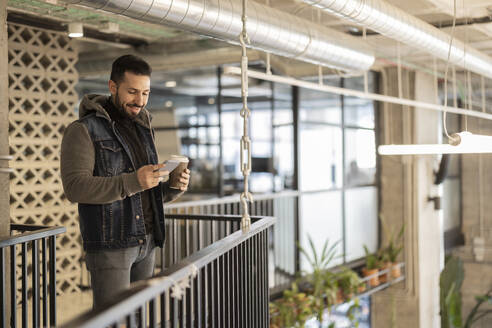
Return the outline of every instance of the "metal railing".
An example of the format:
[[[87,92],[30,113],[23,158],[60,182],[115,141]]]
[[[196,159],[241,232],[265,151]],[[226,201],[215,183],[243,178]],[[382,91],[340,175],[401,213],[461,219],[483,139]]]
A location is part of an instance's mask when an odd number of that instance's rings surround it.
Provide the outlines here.
[[[156,258],[156,272],[160,272],[185,256],[206,246],[230,233],[240,228],[236,223],[215,221],[209,222],[205,219],[207,215],[215,217],[219,216],[224,218],[228,215],[241,215],[239,195],[220,198],[165,204],[166,220],[166,240],[164,249],[158,248]],[[249,213],[253,216],[272,216],[277,218],[271,241],[271,266],[269,271],[271,276],[269,282],[273,293],[277,293],[290,286],[299,270],[299,252],[296,245],[297,235],[297,214],[298,200],[301,193],[297,191],[285,191],[274,194],[255,195],[255,202],[249,205]],[[89,273],[82,271],[80,286],[89,288]],[[201,214],[204,219],[191,220],[189,214],[194,215],[198,218]],[[81,262],[81,267],[85,266]],[[186,223],[181,218],[185,219]]]
[[[0,306],[3,310],[0,314],[0,327],[18,327],[18,317],[17,308],[19,303],[17,297],[18,291],[17,258],[20,254],[20,277],[21,282],[20,291],[21,320],[22,327],[28,327],[30,318],[32,327],[56,327],[56,235],[66,232],[66,227],[50,227],[34,225],[25,225],[13,224],[11,228],[11,234],[15,232],[19,233],[0,239]],[[10,269],[9,279],[11,286],[7,286],[7,270],[6,263],[9,255]],[[8,316],[8,307],[10,307],[10,324],[7,324]],[[29,303],[31,303],[31,312],[29,317]],[[11,299],[7,305],[7,297]],[[11,249],[7,255],[7,248]],[[31,259],[29,264],[29,252]]]
[[[273,217],[252,217],[252,224],[248,232],[240,230],[241,216],[220,216],[174,215],[168,214],[167,218],[170,237],[165,246],[180,245],[169,249],[165,255],[164,270],[156,277],[136,283],[128,290],[119,295],[113,302],[98,310],[91,311],[67,323],[64,327],[118,327],[120,323],[130,327],[147,327],[199,327],[269,327],[269,296],[268,279],[269,239],[270,229],[276,221]]]
[[[273,230],[272,241],[271,272],[270,287],[273,292],[281,291],[290,285],[294,280],[296,272],[299,271],[299,252],[297,246],[297,210],[299,197],[302,193],[294,191],[284,191],[272,194],[259,195],[255,195],[254,203],[249,204],[249,213],[254,216],[273,216],[278,219]],[[166,217],[171,214],[178,214],[233,215],[241,215],[241,211],[239,195],[226,197],[194,201],[180,202],[165,205]],[[172,236],[174,231],[168,228],[167,236]],[[165,259],[169,255],[164,255]]]

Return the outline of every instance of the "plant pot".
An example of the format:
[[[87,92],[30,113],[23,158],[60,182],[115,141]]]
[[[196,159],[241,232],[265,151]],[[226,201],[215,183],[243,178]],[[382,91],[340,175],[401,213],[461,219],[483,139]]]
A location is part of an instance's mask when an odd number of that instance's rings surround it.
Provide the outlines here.
[[[374,276],[369,279],[369,285],[373,287],[377,286],[381,283],[379,281],[378,274],[379,270],[377,269],[368,270],[365,268],[363,268],[362,271],[364,277],[372,276]]]
[[[391,274],[392,278],[397,278],[401,276],[401,267],[399,266],[395,263],[391,263]]]
[[[358,287],[358,293],[362,293],[365,292],[367,288],[365,283],[359,286]]]
[[[336,304],[340,304],[344,302],[343,292],[341,288],[340,287],[337,291],[336,296]]]
[[[347,294],[344,293],[344,301],[347,302],[351,300],[354,296],[354,293],[352,292]]]
[[[386,262],[381,266],[380,270],[387,270],[388,272],[386,273],[381,274],[379,277],[380,284],[381,283],[386,283],[388,280],[388,274],[389,270],[392,265],[392,263],[390,262]]]

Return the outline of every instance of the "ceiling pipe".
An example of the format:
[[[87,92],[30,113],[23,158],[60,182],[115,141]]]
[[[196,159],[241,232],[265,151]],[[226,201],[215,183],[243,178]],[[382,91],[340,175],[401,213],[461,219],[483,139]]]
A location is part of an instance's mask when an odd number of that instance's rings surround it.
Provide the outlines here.
[[[312,5],[337,16],[351,21],[357,24],[378,32],[383,35],[419,49],[423,50],[440,59],[447,61],[451,36],[431,25],[382,0],[303,0],[303,2]],[[450,63],[492,79],[492,58],[473,48],[454,38],[452,44],[450,55]]]
[[[248,1],[247,14],[247,29],[251,42],[251,48],[315,64],[348,71],[366,71],[371,67],[375,59],[373,52],[362,40],[319,25],[312,22],[253,1]],[[170,26],[233,43],[238,44],[242,26],[241,16],[242,12],[241,0],[86,0],[64,0],[65,3],[81,5],[126,16],[146,22]]]

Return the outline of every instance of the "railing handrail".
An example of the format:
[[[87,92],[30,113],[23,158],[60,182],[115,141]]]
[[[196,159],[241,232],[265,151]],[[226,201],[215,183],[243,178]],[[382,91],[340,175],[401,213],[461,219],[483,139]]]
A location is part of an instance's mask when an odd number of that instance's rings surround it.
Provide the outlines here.
[[[99,310],[87,312],[62,326],[62,328],[77,327],[83,328],[104,327],[114,323],[114,318],[122,317],[121,313],[126,313],[128,309],[139,308],[142,303],[157,297],[169,289],[178,282],[189,277],[197,271],[246,240],[263,231],[274,224],[277,218],[272,217],[262,217],[261,219],[253,223],[248,231],[239,230],[190,255],[172,266],[166,269],[156,277],[135,283],[131,288],[122,293],[111,302],[106,305]],[[241,216],[230,216],[240,220]]]
[[[165,204],[165,209],[177,209],[187,207],[192,207],[214,205],[219,205],[233,203],[239,203],[240,201],[239,194],[235,194],[230,196],[220,197],[198,200],[178,202],[173,203],[169,204]],[[339,191],[339,188],[324,188],[326,189],[308,190],[303,191],[297,190],[284,190],[279,192],[260,194],[254,194],[254,200],[257,201],[267,200],[279,198],[293,197],[297,197],[303,195],[314,194],[319,193]],[[374,185],[360,185],[359,188],[366,187],[370,187]]]
[[[2,248],[14,245],[40,239],[60,234],[66,232],[66,228],[62,226],[49,227],[38,225],[19,224],[11,225],[11,230],[24,230],[30,232],[23,233],[19,235],[9,236],[0,238],[0,248]]]
[[[221,214],[218,216],[215,214],[183,214],[167,213],[164,219],[169,219],[192,220],[203,221],[201,220],[210,221],[234,221],[241,222],[241,216],[230,214]],[[251,220],[259,220],[265,218],[267,216],[251,216]]]
[[[211,205],[220,205],[224,204],[240,202],[239,194],[234,194],[236,195],[222,197],[218,198],[214,198],[199,200],[179,202],[174,203],[170,204],[165,204],[165,209],[173,209],[187,207],[191,207]],[[254,200],[257,201],[278,198],[298,196],[306,192],[302,192],[295,190],[287,190],[279,192],[264,194],[254,194]]]

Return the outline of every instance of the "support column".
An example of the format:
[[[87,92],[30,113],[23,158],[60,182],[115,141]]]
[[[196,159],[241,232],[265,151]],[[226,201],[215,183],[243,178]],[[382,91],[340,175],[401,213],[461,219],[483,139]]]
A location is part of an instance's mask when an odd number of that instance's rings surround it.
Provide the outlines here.
[[[8,91],[8,43],[7,20],[7,0],[0,0],[0,156],[4,156],[9,154],[9,125],[8,114],[9,110]],[[10,229],[10,211],[9,174],[4,173],[0,173],[0,237],[8,236]],[[10,313],[10,285],[6,279],[5,310],[3,314],[7,316],[5,320],[8,322],[9,320],[8,314]],[[9,279],[10,276],[8,248],[6,249],[5,270],[5,278]],[[0,160],[0,167],[8,167],[8,161]]]
[[[399,231],[401,225],[405,224],[404,243],[405,247],[401,259],[405,262],[406,280],[382,292],[375,294],[372,299],[372,326],[380,328],[391,327],[414,327],[428,328],[439,327],[439,281],[441,246],[439,214],[427,200],[428,196],[433,196],[438,192],[433,184],[433,170],[437,160],[437,156],[385,156],[381,158],[380,213],[393,231]],[[380,143],[385,144],[437,143],[439,135],[438,124],[438,113],[426,110],[413,109],[393,104],[381,104],[379,127]],[[435,102],[433,78],[429,75],[402,70],[402,85],[403,97],[428,102]],[[384,94],[398,97],[398,73],[396,67],[383,70],[381,82]],[[387,236],[382,235],[383,245]]]
[[[7,21],[6,22],[7,14],[6,8],[7,6],[7,0],[0,0],[0,156],[4,156],[9,154],[9,143],[8,139],[9,129],[8,113],[9,109],[8,94],[8,44]],[[0,236],[5,236],[9,234],[10,221],[9,204],[9,174],[4,173],[0,173]],[[8,162],[0,159],[0,167],[8,167]]]
[[[434,170],[438,167],[440,156],[436,155],[415,156],[417,174],[416,178],[416,217],[418,233],[417,245],[418,249],[418,290],[420,327],[440,328],[439,281],[442,259],[444,255],[442,220],[441,210],[436,210],[433,203],[427,199],[438,195],[438,186],[434,185]],[[414,113],[415,121],[415,144],[430,144],[439,143],[440,128],[439,112],[417,109]],[[415,82],[415,100],[425,102],[436,103],[434,78],[426,73],[417,72]]]

